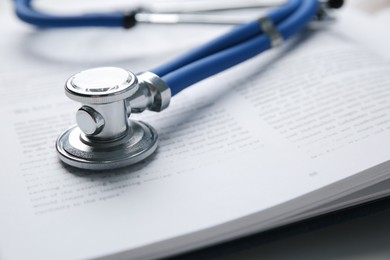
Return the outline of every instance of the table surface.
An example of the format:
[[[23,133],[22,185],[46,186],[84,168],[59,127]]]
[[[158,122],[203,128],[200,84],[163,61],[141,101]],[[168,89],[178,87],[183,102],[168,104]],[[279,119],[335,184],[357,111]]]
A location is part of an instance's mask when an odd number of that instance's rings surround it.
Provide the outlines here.
[[[390,259],[390,197],[386,197],[375,201],[341,210],[264,232],[253,235],[229,242],[188,253],[180,256],[173,257],[172,260],[213,259],[227,260],[244,259],[347,259]]]
[[[245,259],[379,259],[390,259],[390,209],[375,214],[334,225],[273,242],[261,245],[225,256],[221,257],[222,260]]]

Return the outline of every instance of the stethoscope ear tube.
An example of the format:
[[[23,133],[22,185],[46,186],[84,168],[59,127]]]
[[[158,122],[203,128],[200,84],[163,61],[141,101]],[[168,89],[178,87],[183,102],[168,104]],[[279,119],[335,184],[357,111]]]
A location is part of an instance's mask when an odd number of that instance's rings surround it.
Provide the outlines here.
[[[161,77],[170,86],[173,96],[187,87],[192,85],[199,81],[225,70],[253,57],[272,47],[272,35],[268,35],[263,32],[262,27],[261,20],[244,26],[214,41],[216,44],[211,44],[209,48],[205,49],[203,47],[180,58],[178,60],[151,71]],[[290,2],[291,13],[277,24],[273,26],[285,41],[302,30],[315,16],[319,8],[318,0],[310,0],[296,1],[292,0]],[[215,45],[224,41],[220,39],[228,38],[232,35],[235,35],[237,31],[244,30],[250,30],[257,22],[257,34],[235,45],[224,48]],[[216,49],[219,51],[207,56],[202,55],[206,53]],[[271,19],[267,18],[266,22],[273,23]],[[185,63],[181,68],[177,65],[182,65]]]
[[[185,55],[182,56],[170,62],[152,70],[153,72],[162,77],[184,66],[206,57],[229,48],[245,42],[262,34],[262,30],[260,22],[256,20],[251,22],[238,26],[231,31],[209,42]],[[285,19],[299,7],[301,0],[290,0],[288,3],[275,10],[271,11],[266,17],[276,25]]]
[[[41,28],[58,28],[77,27],[81,27],[85,26],[90,27],[100,26],[109,27],[123,27],[124,17],[123,13],[119,12],[105,13],[100,13],[84,15],[66,16],[58,16],[52,15],[37,11],[32,5],[32,0],[14,0],[15,6],[15,11],[17,16],[23,21]]]
[[[14,0],[15,11],[18,17],[25,22],[43,28],[80,27],[94,27],[98,26],[105,27],[120,27],[128,29],[133,27],[139,23],[154,23],[175,24],[179,23],[206,24],[228,24],[232,25],[245,23],[247,20],[240,16],[234,17],[222,15],[211,15],[203,12],[208,11],[215,11],[235,9],[259,8],[270,7],[281,4],[278,1],[271,4],[257,3],[253,2],[221,3],[211,3],[211,6],[204,5],[193,8],[186,7],[186,2],[180,4],[170,5],[169,10],[158,8],[142,7],[123,12],[93,13],[78,15],[58,16],[49,14],[38,10],[32,5],[32,0]],[[319,0],[322,6],[329,8],[340,8],[343,4],[344,0]],[[283,16],[283,10],[289,11],[287,7],[293,1],[287,1],[284,8],[279,9],[275,14]],[[272,12],[268,17],[277,25],[279,19],[274,19]],[[184,9],[176,9],[179,6]]]

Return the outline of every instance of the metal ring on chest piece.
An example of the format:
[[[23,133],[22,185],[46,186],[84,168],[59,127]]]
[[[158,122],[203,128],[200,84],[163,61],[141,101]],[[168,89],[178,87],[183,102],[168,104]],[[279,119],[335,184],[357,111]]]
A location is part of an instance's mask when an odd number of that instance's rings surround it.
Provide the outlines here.
[[[123,167],[142,161],[149,156],[157,149],[158,141],[158,136],[156,131],[146,123],[128,119],[131,112],[129,105],[129,98],[139,93],[139,86],[137,77],[130,72],[117,68],[106,67],[88,70],[76,74],[67,81],[65,88],[66,95],[70,98],[83,104],[76,114],[77,124],[64,132],[57,140],[56,145],[59,157],[65,163],[78,168],[94,170],[102,170]]]
[[[69,129],[59,136],[56,146],[60,159],[67,164],[78,168],[94,170],[102,170],[118,168],[134,164],[143,160],[155,152],[158,145],[158,136],[156,131],[152,127],[145,123],[138,121],[130,120],[130,124],[129,133],[118,140],[107,142],[86,140],[84,135],[81,131],[79,127],[75,126]]]

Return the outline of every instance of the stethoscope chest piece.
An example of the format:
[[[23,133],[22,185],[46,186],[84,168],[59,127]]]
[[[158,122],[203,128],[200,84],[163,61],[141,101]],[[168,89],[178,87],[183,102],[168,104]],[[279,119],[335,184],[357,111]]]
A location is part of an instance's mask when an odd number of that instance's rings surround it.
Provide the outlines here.
[[[57,149],[60,159],[67,164],[78,168],[94,170],[101,170],[118,168],[134,164],[145,159],[155,152],[158,146],[158,136],[156,131],[152,127],[145,123],[133,120],[130,120],[131,130],[122,138],[116,141],[108,143],[103,142],[89,141],[82,132],[79,127],[75,126],[69,129],[60,136],[57,141]]]
[[[97,170],[119,168],[139,162],[151,155],[158,147],[158,135],[154,128],[143,122],[129,119],[131,112],[135,111],[139,112],[146,108],[155,107],[157,101],[161,110],[168,106],[169,100],[161,100],[161,96],[170,96],[169,88],[152,73],[146,73],[148,79],[139,81],[134,74],[122,69],[110,67],[103,67],[84,71],[74,75],[67,82],[65,86],[66,95],[70,98],[81,103],[82,107],[77,111],[76,116],[77,125],[72,127],[59,136],[56,145],[59,157],[65,163],[78,168]],[[151,82],[157,83],[152,86]]]

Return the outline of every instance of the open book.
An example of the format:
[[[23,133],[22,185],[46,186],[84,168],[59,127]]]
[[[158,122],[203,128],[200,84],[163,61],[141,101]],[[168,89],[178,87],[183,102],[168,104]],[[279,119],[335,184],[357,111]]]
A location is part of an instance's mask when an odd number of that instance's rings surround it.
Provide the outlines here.
[[[0,33],[0,83],[1,92],[0,113],[2,120],[0,203],[0,259],[84,259],[89,258],[144,259],[168,256],[262,231],[390,194],[390,63],[376,50],[371,50],[366,41],[359,41],[361,36],[367,37],[371,33],[354,28],[361,19],[351,12],[341,13],[337,23],[321,30],[309,30],[285,45],[186,90],[173,98],[170,108],[159,114],[147,113],[136,117],[152,124],[160,134],[160,144],[156,155],[142,163],[117,170],[101,172],[82,171],[60,164],[55,149],[56,136],[73,123],[77,105],[63,95],[63,84],[68,76],[91,65],[115,65],[135,70],[145,70],[178,53],[167,52],[154,58],[148,57],[143,61],[133,57],[121,42],[124,59],[116,59],[117,49],[112,48],[113,38],[131,40],[124,31],[99,29],[50,31],[38,32],[18,22],[9,14],[1,17],[2,25]],[[177,32],[186,33],[186,27],[176,27]],[[104,59],[94,59],[100,53]]]

